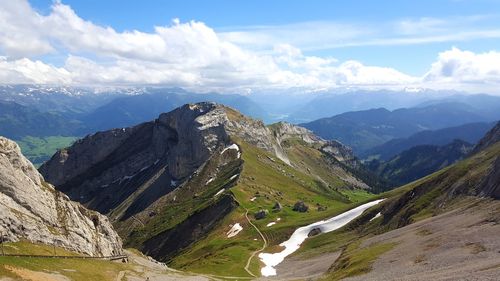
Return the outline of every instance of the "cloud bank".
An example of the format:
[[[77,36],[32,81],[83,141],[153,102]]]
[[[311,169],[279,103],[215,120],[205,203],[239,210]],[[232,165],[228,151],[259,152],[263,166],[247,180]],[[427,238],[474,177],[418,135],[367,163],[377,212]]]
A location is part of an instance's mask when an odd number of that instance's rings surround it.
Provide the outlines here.
[[[312,90],[346,87],[363,87],[382,88],[416,86],[439,88],[467,86],[474,90],[497,89],[500,83],[500,53],[494,51],[478,54],[453,48],[439,54],[427,73],[421,77],[414,77],[391,68],[365,65],[357,60],[339,61],[334,58],[304,55],[303,50],[323,34],[329,34],[329,41],[341,44],[375,44],[355,41],[361,36],[373,34],[373,30],[365,26],[349,26],[330,23],[319,26],[315,22],[286,29],[275,27],[262,27],[236,32],[218,32],[199,21],[181,22],[175,18],[169,26],[155,26],[154,32],[148,33],[135,30],[118,32],[111,27],[97,25],[78,16],[69,6],[56,1],[47,15],[38,14],[26,0],[14,1],[3,1],[0,13],[0,83],[28,83],[84,85],[160,85],[177,86],[200,91],[241,92],[275,89],[300,88]],[[439,20],[423,19],[417,22],[404,21],[394,25],[396,33],[414,37],[376,39],[381,44],[390,44],[391,40],[419,40],[423,29],[424,33],[442,32],[447,26]],[[63,57],[63,64],[56,66],[49,63],[51,56]],[[496,36],[493,29],[487,36]],[[302,41],[290,39],[300,37]]]

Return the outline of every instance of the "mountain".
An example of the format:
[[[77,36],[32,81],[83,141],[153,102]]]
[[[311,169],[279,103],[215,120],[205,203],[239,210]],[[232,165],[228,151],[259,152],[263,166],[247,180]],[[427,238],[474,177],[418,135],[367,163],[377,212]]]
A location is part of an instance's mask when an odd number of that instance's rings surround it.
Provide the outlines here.
[[[500,122],[497,122],[495,126],[480,140],[474,148],[474,152],[477,152],[483,150],[488,147],[500,141]]]
[[[188,92],[177,88],[142,88],[138,87],[124,88],[57,87],[37,85],[6,85],[0,87],[0,131],[5,136],[13,139],[21,145],[24,154],[36,165],[40,165],[54,154],[56,150],[65,147],[78,138],[97,131],[130,126],[153,119],[161,113],[169,111],[185,103],[209,100],[219,101],[239,109],[246,114],[256,117],[266,119],[267,115],[256,103],[242,95],[224,95],[213,93],[204,94]]]
[[[47,183],[34,167],[21,153],[19,146],[15,142],[0,136],[0,203],[0,231],[4,240],[13,242],[25,239],[33,243],[40,243],[53,245],[84,254],[94,256],[106,256],[117,255],[121,253],[121,240],[106,217],[94,211],[90,211],[79,204],[71,201],[66,195],[55,190],[53,186]]]
[[[269,243],[276,243],[299,225],[321,219],[364,200],[371,188],[355,174],[356,161],[350,149],[336,141],[325,141],[304,128],[286,123],[265,126],[262,121],[251,119],[228,107],[213,103],[205,102],[185,105],[167,113],[160,114],[157,119],[131,127],[95,133],[76,142],[69,148],[61,150],[40,168],[41,173],[59,190],[88,207],[108,215],[128,247],[134,247],[159,260],[168,262],[173,267],[190,271],[239,276],[250,276],[245,269],[246,260],[263,242],[253,227],[259,227]],[[226,260],[234,256],[229,269]],[[267,228],[272,221],[277,225]]]
[[[483,94],[476,94],[470,95],[459,94],[427,101],[420,104],[415,107],[424,107],[437,104],[444,103],[458,103],[465,104],[471,108],[476,112],[480,112],[482,116],[483,116],[491,120],[496,120],[500,119],[500,96],[495,96]]]
[[[480,138],[493,127],[495,123],[473,123],[436,130],[427,130],[416,133],[406,138],[399,138],[391,140],[383,144],[370,149],[362,153],[359,157],[366,158],[370,158],[374,157],[381,160],[386,161],[405,150],[418,145],[434,145],[441,146],[449,143],[456,139],[460,139],[473,144],[479,141]]]
[[[395,138],[407,137],[418,132],[425,130],[434,130],[439,129],[477,122],[494,121],[483,116],[472,108],[464,104],[458,103],[441,103],[425,107],[405,108],[392,111],[383,108],[352,112],[345,113],[328,118],[319,119],[302,125],[325,139],[335,139],[352,147],[356,154],[360,154],[367,150],[384,143]]]
[[[283,264],[284,270],[293,270],[306,267],[309,261],[316,261],[316,266],[320,267],[320,261],[325,261],[324,269],[320,273],[325,280],[470,280],[496,280],[500,271],[497,265],[500,258],[498,232],[500,228],[500,151],[500,142],[496,141],[498,126],[488,133],[480,143],[486,144],[465,159],[430,175],[379,196],[385,201],[368,210],[345,227],[339,230],[309,238],[295,256],[293,262]],[[328,262],[328,257],[335,257]]]
[[[435,99],[441,99],[448,96],[457,94],[457,92],[443,91],[437,91],[422,89],[407,89],[402,91],[378,90],[374,91],[366,90],[356,90],[345,92],[340,92],[309,94],[315,96],[310,100],[302,103],[302,107],[291,113],[286,120],[293,122],[300,123],[309,122],[318,119],[353,111],[361,111],[376,108],[385,108],[389,110],[394,110],[400,108],[404,108],[413,107]]]
[[[34,108],[21,105],[17,103],[13,102],[0,101],[0,132],[5,136],[14,139],[20,139],[26,136],[35,136],[39,137],[52,136],[72,136],[79,135],[85,131],[85,127],[80,121],[73,119],[69,119],[57,112],[42,112]]]
[[[205,101],[213,101],[225,104],[235,108],[247,115],[257,118],[266,118],[266,113],[256,104],[245,96],[237,95],[224,95],[212,93],[205,94],[191,93],[179,89],[175,90],[163,89],[150,89],[146,93],[134,95],[122,96],[112,100],[108,103],[97,108],[82,118],[83,123],[88,127],[88,132],[127,127],[153,119],[163,112],[167,112],[187,103],[193,103]]]
[[[27,107],[36,109],[42,112],[57,112],[61,114],[67,114],[72,116],[89,112],[119,96],[133,94],[140,90],[133,88],[123,89],[125,88],[106,88],[104,89],[85,87],[53,86],[47,86],[35,84],[32,85],[28,84],[24,85],[0,85],[0,100],[4,101],[13,102]]]
[[[392,183],[396,187],[413,181],[431,174],[464,158],[473,148],[471,144],[461,140],[455,140],[445,146],[427,145],[420,145],[413,147],[398,154],[389,160],[385,162],[377,160],[373,160],[367,163],[369,170]]]

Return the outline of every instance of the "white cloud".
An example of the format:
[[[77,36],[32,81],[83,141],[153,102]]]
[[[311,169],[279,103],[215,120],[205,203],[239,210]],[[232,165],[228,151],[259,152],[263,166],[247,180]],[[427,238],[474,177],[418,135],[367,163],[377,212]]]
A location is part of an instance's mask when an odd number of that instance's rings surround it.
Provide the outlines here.
[[[23,83],[52,84],[70,84],[72,74],[63,68],[58,68],[44,63],[38,60],[35,61],[25,58],[9,61],[4,57],[0,57],[0,81],[4,83],[20,84]]]
[[[29,4],[25,1],[2,1],[0,9],[0,52],[14,58],[20,58],[24,56],[28,56],[48,53],[55,50],[41,32],[40,27],[43,17],[33,11]]]
[[[436,62],[432,64],[430,71],[424,76],[424,81],[450,83],[458,84],[465,83],[463,84],[477,83],[482,84],[486,83],[500,85],[500,52],[492,51],[478,54],[468,51],[463,51],[455,47],[450,50],[440,53]]]
[[[432,35],[450,24],[435,19],[422,19],[416,22],[407,21],[393,27],[396,33],[413,36],[393,39],[376,39],[377,31],[365,23],[354,25],[333,23],[315,22],[277,27],[256,27],[238,32],[228,32],[218,33],[202,22],[193,21],[182,23],[175,18],[169,26],[158,26],[150,33],[135,30],[119,32],[110,27],[98,25],[81,18],[68,6],[55,1],[49,14],[42,15],[33,10],[25,0],[6,1],[0,8],[0,71],[0,83],[33,83],[91,85],[122,85],[151,84],[177,86],[200,91],[247,92],[253,89],[273,89],[304,88],[310,90],[344,87],[379,87],[433,85],[437,87],[442,84],[454,86],[472,82],[498,84],[498,53],[475,54],[454,49],[440,54],[438,60],[424,77],[412,77],[391,68],[365,65],[355,60],[340,62],[336,58],[305,55],[301,50],[309,44],[325,44],[331,41],[337,44],[411,44],[426,40],[449,40],[448,36],[464,36],[464,34]],[[63,66],[56,67],[44,61],[43,54],[51,54],[66,57]],[[479,36],[500,36],[500,34],[483,32]],[[371,38],[361,42],[355,41],[364,36]],[[269,48],[266,52],[257,51],[253,48]],[[476,31],[467,36],[478,36]],[[423,35],[431,37],[419,37],[413,35]],[[438,39],[431,36],[443,36]],[[416,30],[413,25],[420,26]],[[425,30],[424,34],[417,30]]]

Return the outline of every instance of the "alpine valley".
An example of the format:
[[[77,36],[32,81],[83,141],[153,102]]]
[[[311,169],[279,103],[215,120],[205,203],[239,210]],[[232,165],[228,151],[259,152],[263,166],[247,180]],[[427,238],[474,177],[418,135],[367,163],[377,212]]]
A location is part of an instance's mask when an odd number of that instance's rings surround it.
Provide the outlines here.
[[[256,0],[168,1],[0,0],[0,281],[338,281],[500,281],[500,1],[429,0],[407,1]]]
[[[500,124],[495,125],[476,145],[457,140],[445,146],[420,145],[403,152],[387,162],[360,161],[348,146],[334,140],[325,140],[305,128],[284,122],[267,125],[224,105],[211,102],[185,104],[146,123],[89,134],[57,152],[36,171],[12,140],[2,139],[2,215],[1,228],[9,253],[50,253],[49,245],[58,246],[54,250],[72,256],[126,256],[131,263],[119,264],[98,260],[63,264],[75,271],[68,273],[60,269],[50,275],[80,280],[92,279],[87,267],[101,266],[100,280],[113,279],[116,274],[133,279],[142,276],[160,280],[177,280],[180,269],[185,280],[236,278],[240,279],[265,278],[272,280],[370,278],[374,280],[404,276],[409,280],[422,279],[421,272],[427,272],[424,279],[443,279],[447,276],[494,278],[499,272],[498,234],[500,220],[499,187]],[[18,272],[22,269],[39,277],[43,268],[61,268],[52,264],[32,265],[27,258],[0,257],[4,266],[1,273],[13,277],[25,276]],[[265,255],[281,252],[282,260],[266,260]],[[302,237],[290,253],[290,236]],[[306,225],[304,233],[296,232]]]

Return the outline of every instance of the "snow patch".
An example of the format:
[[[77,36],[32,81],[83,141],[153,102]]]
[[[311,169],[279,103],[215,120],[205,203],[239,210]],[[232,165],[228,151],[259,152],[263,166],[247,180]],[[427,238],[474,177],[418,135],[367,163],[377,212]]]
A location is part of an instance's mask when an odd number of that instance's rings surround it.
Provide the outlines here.
[[[254,197],[250,199],[251,202],[255,201],[257,198],[258,197]]]
[[[233,144],[223,149],[221,153],[222,154],[226,151],[230,149],[231,149],[235,150],[239,152],[240,150],[237,144]]]
[[[266,225],[268,227],[269,227],[276,224],[276,222],[271,222]]]
[[[374,217],[370,219],[370,222],[381,216],[381,213],[379,213],[381,212],[377,213]]]
[[[205,185],[207,185],[212,182],[215,178],[210,178],[206,183]]]
[[[227,147],[222,150],[221,155],[226,151],[229,149],[232,149],[237,151],[238,152],[237,154],[237,158],[240,158],[241,157],[241,153],[239,148],[237,144],[233,144]]]
[[[363,213],[367,209],[383,201],[384,199],[376,200],[362,205],[336,216],[327,220],[320,221],[297,229],[288,240],[279,245],[285,248],[283,251],[276,253],[260,253],[258,258],[266,265],[261,270],[261,274],[264,276],[272,276],[276,275],[276,271],[275,267],[279,264],[289,255],[296,251],[305,240],[312,229],[319,228],[322,233],[327,233],[342,227]]]
[[[233,175],[229,180],[232,180],[236,178],[239,174],[235,174],[237,175]]]
[[[230,238],[235,236],[244,229],[243,228],[239,223],[235,223],[227,233],[227,238]]]
[[[225,189],[222,189],[216,193],[215,196],[217,196],[223,193]]]

